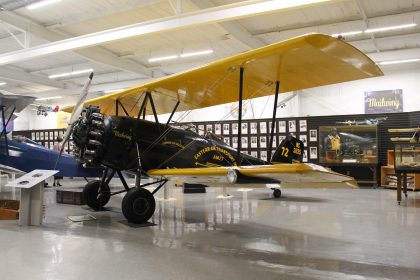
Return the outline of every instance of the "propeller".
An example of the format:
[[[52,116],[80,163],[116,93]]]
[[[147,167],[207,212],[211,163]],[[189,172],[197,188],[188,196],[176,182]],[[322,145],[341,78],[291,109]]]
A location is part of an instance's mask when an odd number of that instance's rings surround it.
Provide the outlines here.
[[[63,138],[63,144],[62,144],[60,152],[55,164],[54,169],[55,171],[56,169],[62,154],[64,150],[65,145],[69,140],[74,128],[74,126],[80,115],[83,109],[83,106],[88,94],[89,90],[93,77],[94,73],[93,72],[89,75],[89,79],[86,82],[82,90],[82,92],[73,110],[68,126]]]

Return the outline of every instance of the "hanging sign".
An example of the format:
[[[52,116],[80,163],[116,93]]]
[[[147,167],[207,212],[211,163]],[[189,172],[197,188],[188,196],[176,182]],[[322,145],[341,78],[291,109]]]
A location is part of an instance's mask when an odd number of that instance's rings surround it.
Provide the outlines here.
[[[402,89],[397,89],[395,90],[369,91],[364,93],[365,110],[365,114],[388,113],[403,112],[403,94]]]

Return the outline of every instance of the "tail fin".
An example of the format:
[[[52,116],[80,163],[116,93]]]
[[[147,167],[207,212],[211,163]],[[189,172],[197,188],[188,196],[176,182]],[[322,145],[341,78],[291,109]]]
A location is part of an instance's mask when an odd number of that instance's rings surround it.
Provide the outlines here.
[[[273,156],[272,157],[272,163],[294,163],[298,162],[298,163],[302,162],[303,158],[304,145],[303,142],[299,140],[292,136],[287,136],[280,144],[277,148]]]

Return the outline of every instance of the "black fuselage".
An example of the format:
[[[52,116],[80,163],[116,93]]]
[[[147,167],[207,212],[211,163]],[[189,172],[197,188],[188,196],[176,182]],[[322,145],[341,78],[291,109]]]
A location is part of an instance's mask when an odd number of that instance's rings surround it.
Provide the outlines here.
[[[143,171],[164,168],[187,168],[202,167],[267,164],[267,162],[245,154],[240,154],[239,158],[236,150],[227,145],[214,135],[201,136],[193,131],[130,117],[107,116],[97,113],[92,113],[88,111],[85,116],[81,117],[75,127],[73,134],[75,146],[75,154],[79,160],[94,165],[103,165],[118,170],[136,170],[140,164]],[[140,163],[138,159],[140,155]]]

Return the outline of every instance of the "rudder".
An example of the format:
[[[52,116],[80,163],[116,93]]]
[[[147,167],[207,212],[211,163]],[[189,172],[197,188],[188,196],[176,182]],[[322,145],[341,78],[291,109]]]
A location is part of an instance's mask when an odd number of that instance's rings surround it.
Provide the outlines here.
[[[275,151],[271,161],[273,163],[298,163],[302,162],[303,158],[303,154],[304,146],[303,142],[296,138],[292,136],[287,136],[280,144]]]

